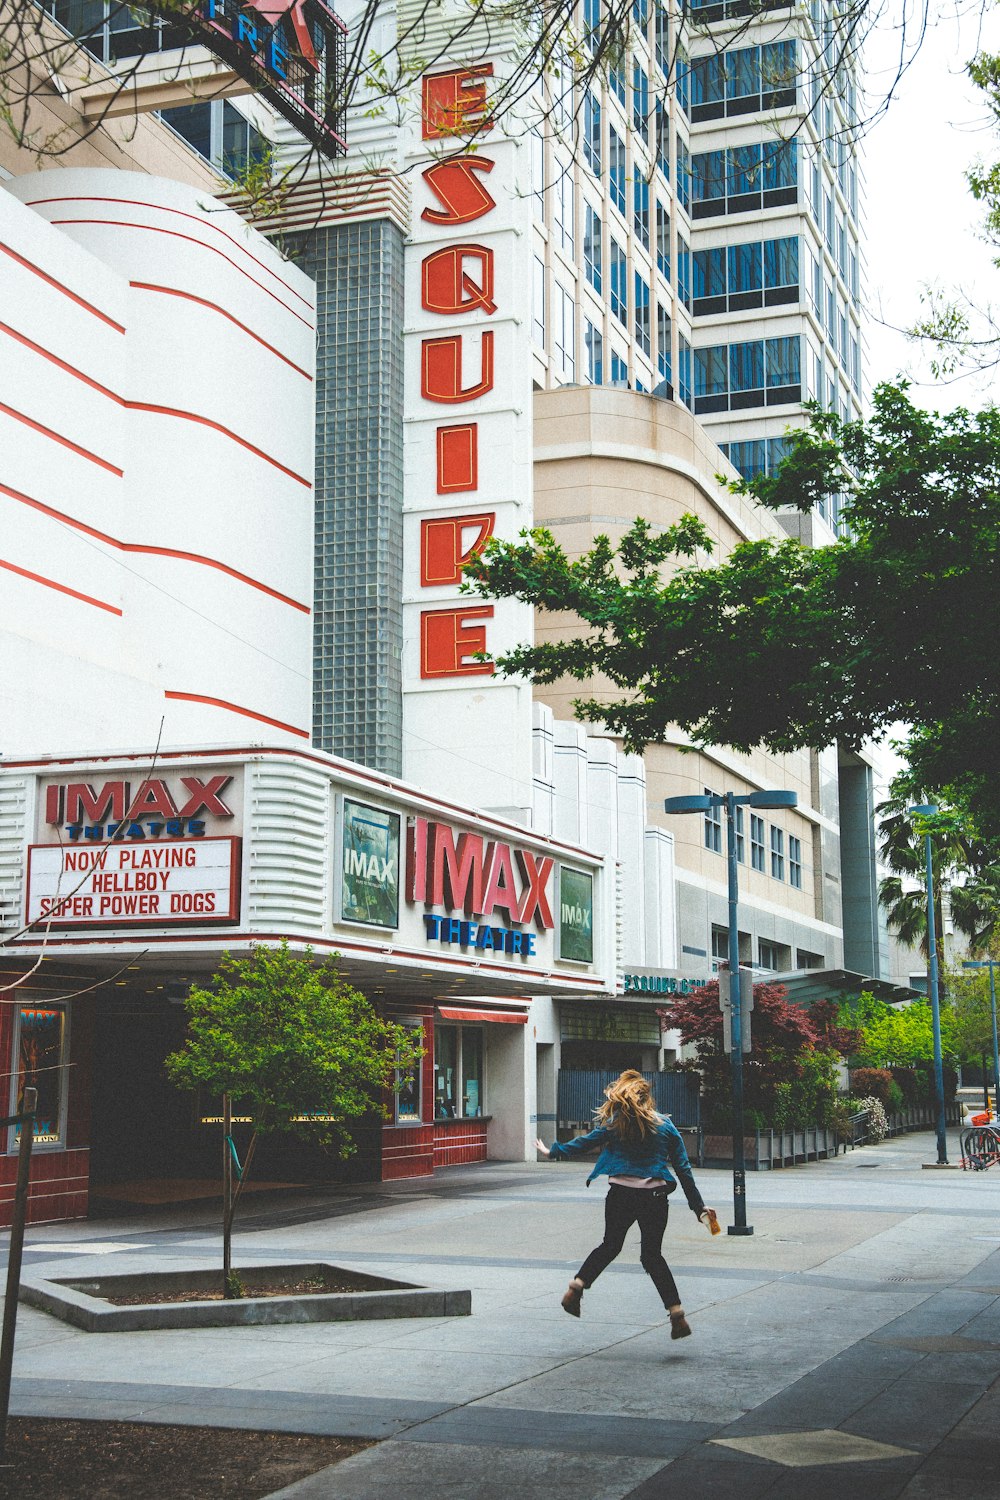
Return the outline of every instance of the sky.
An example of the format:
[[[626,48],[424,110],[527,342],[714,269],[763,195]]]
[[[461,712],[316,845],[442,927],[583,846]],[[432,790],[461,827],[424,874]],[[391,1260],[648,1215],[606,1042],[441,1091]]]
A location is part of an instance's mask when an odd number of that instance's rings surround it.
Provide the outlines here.
[[[936,22],[903,79],[883,119],[871,128],[864,145],[867,215],[867,288],[872,317],[868,326],[867,384],[905,373],[916,381],[911,395],[919,404],[945,412],[958,404],[981,405],[990,399],[1000,374],[968,377],[946,384],[932,380],[927,356],[901,335],[877,324],[875,317],[904,328],[920,316],[920,288],[929,281],[947,288],[959,287],[1000,307],[1000,271],[993,267],[990,250],[980,239],[980,211],[965,183],[964,172],[978,156],[1000,155],[1000,140],[991,129],[982,100],[963,70],[977,50],[1000,51],[1000,13],[994,11],[980,31],[979,17],[971,11],[960,21],[953,14]],[[868,85],[874,97],[884,97],[899,44],[887,27],[871,38],[867,54]]]

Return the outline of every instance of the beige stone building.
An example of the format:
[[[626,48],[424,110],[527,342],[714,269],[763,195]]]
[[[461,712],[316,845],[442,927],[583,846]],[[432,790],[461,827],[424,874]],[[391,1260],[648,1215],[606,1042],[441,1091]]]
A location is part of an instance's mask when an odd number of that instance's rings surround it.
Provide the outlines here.
[[[738,835],[741,959],[764,971],[836,968],[844,964],[841,832],[838,817],[837,751],[740,755],[721,747],[695,750],[684,733],[671,729],[664,744],[646,749],[647,822],[669,831],[675,846],[679,967],[695,975],[713,971],[726,954],[727,882],[725,831],[720,818],[665,815],[664,798],[707,791],[743,793],[766,788],[795,791],[799,801],[796,809],[753,813],[746,807]],[[593,387],[564,387],[535,393],[535,524],[549,528],[570,556],[580,556],[601,532],[617,543],[638,515],[663,530],[688,513],[698,516],[712,536],[715,556],[722,559],[739,542],[787,535],[775,517],[728,491],[718,475],[729,468],[712,438],[681,404],[628,390]],[[568,680],[537,691],[559,719],[569,719],[580,685]],[[537,639],[553,639],[574,631],[570,617],[536,616]]]

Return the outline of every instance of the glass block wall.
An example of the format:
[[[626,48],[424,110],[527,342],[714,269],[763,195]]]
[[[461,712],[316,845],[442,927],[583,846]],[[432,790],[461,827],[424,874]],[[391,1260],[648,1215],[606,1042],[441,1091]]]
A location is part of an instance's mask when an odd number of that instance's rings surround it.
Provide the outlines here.
[[[314,657],[314,742],[324,750],[392,774],[402,773],[402,570],[403,236],[389,220],[373,220],[320,228],[304,236],[290,236],[289,250],[317,286],[317,399]]]

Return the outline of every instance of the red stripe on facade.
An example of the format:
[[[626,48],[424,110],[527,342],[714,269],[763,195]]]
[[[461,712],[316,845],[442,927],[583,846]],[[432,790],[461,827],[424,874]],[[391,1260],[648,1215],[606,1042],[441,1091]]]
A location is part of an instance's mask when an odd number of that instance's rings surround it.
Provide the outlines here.
[[[220,433],[311,490],[311,482],[223,424],[202,415],[161,405],[127,400],[9,326],[0,322],[0,331],[67,373],[125,409],[168,416],[202,425]]]
[[[307,298],[298,293],[280,276],[220,226],[188,212],[165,205],[118,197],[90,195],[74,195],[33,200],[27,205],[34,208],[44,204],[67,202],[99,202],[141,207],[189,220],[219,235],[249,259],[311,311],[311,306]]]
[[[51,429],[46,427],[24,414],[0,402],[0,411],[15,420],[20,422],[44,436],[49,438],[97,465],[119,477],[123,477],[123,470]]]
[[[77,294],[19,254],[9,246],[0,241],[0,250],[21,266],[119,333],[124,334],[126,331],[125,327]]]
[[[312,482],[247,440],[213,419],[198,414],[151,403],[131,401],[125,401],[124,405],[130,410],[162,415],[192,422],[220,433],[305,487],[311,490]]]
[[[311,613],[310,606],[302,603],[218,560],[178,549],[162,547],[150,544],[126,543],[114,537],[26,495],[0,482],[0,493],[42,513],[63,524],[78,530],[122,552],[165,557],[190,562],[217,570],[307,615]]]
[[[279,296],[217,247],[209,245],[193,236],[174,230],[134,222],[103,219],[54,219],[49,222],[55,226],[74,225],[91,225],[128,228],[184,240],[220,257],[241,275],[245,277],[292,316],[312,331],[313,325],[287,304]]]
[[[243,332],[307,380],[313,382],[313,376],[225,309],[207,299],[179,289],[160,285],[134,281],[129,281],[130,288],[168,295],[190,301],[217,313],[232,323]]]
[[[4,323],[0,322],[0,331],[38,355],[97,391],[120,406],[127,406],[125,400],[110,389],[62,359]]]
[[[121,609],[62,584],[0,558],[0,567],[24,578],[75,598],[81,601],[120,617],[123,613]]]
[[[244,707],[214,697],[177,691],[165,690],[164,695],[167,699],[200,703],[221,708],[289,732],[306,739],[310,738],[309,732],[273,718],[256,712]]]

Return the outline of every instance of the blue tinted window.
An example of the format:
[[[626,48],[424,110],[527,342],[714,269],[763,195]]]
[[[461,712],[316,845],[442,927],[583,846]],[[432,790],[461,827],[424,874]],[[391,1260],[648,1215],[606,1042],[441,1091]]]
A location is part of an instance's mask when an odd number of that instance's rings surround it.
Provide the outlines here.
[[[769,288],[776,287],[797,286],[799,281],[798,238],[793,236],[779,239],[772,239],[764,241],[764,285]]]
[[[729,349],[730,361],[730,386],[733,391],[744,391],[764,389],[764,348],[761,339],[731,345]]]
[[[693,294],[695,299],[726,296],[726,251],[724,247],[718,247],[713,249],[696,251],[694,255],[694,277]]]
[[[730,295],[760,290],[762,286],[762,256],[760,243],[755,242],[731,247],[728,253],[728,280]]]

